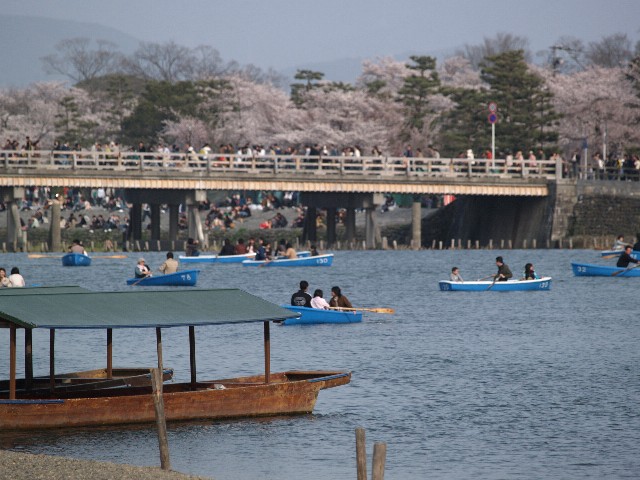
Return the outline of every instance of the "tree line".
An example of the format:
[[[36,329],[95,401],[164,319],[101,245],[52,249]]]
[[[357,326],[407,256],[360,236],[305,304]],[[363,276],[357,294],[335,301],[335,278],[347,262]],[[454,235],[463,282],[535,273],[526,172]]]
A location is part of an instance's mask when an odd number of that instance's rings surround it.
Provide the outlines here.
[[[173,145],[182,152],[187,146],[218,145],[285,145],[354,146],[365,155],[371,151],[400,156],[408,145],[425,150],[431,146],[443,156],[454,157],[470,149],[479,154],[490,149],[491,135],[487,106],[491,101],[497,105],[496,152],[499,156],[526,150],[567,155],[586,146],[610,156],[638,150],[640,143],[640,41],[634,50],[628,37],[620,33],[586,45],[576,38],[562,38],[548,50],[545,60],[534,65],[526,38],[500,33],[478,45],[467,45],[441,62],[427,55],[416,55],[403,62],[386,57],[363,61],[361,74],[353,84],[326,80],[322,72],[299,69],[290,85],[278,73],[224,61],[216,50],[208,45],[190,49],[173,43],[142,43],[132,55],[124,56],[113,43],[82,38],[67,39],[56,46],[57,53],[41,58],[45,70],[65,75],[70,81],[37,83],[23,89],[7,88],[0,90],[0,134],[9,141],[30,137],[30,147],[49,148],[56,142],[86,147],[111,141],[134,148],[141,142],[150,145]]]

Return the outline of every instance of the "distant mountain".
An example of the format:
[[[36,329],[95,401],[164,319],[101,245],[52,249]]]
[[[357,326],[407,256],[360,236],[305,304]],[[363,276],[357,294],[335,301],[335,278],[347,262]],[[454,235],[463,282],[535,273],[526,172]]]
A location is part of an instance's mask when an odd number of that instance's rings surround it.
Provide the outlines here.
[[[97,24],[82,23],[69,20],[58,20],[27,16],[0,15],[0,66],[0,87],[24,87],[32,83],[43,81],[68,80],[60,75],[50,75],[45,72],[40,58],[55,52],[55,46],[60,40],[72,38],[85,37],[94,40],[107,40],[116,44],[119,51],[125,54],[130,54],[138,48],[139,40],[116,29]]]

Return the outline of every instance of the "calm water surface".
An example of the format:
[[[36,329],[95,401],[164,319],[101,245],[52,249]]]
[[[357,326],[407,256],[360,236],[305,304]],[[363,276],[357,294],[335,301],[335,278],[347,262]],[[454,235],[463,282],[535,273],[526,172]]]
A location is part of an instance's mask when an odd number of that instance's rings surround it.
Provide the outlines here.
[[[277,303],[286,303],[302,278],[328,293],[331,285],[339,285],[355,306],[395,307],[396,315],[367,315],[362,324],[272,327],[272,370],[344,368],[353,371],[352,384],[320,392],[314,415],[253,420],[172,424],[168,427],[172,465],[175,470],[227,480],[355,479],[355,427],[366,428],[369,469],[374,441],[387,443],[386,479],[534,478],[563,479],[640,478],[640,398],[638,278],[574,278],[569,261],[601,262],[595,251],[496,250],[492,251],[337,252],[332,268],[248,268],[235,265],[203,265],[198,288],[238,287]],[[150,426],[17,433],[0,432],[0,448],[140,465],[160,465],[156,431]],[[263,371],[262,324],[203,328],[196,330],[198,378],[220,378]],[[138,254],[124,260],[96,258],[89,268],[62,268],[59,259],[29,259],[23,254],[0,255],[1,267],[19,266],[29,284],[79,285],[96,290],[126,290]],[[531,260],[538,273],[554,277],[551,292],[439,292],[437,283],[456,265],[468,281],[494,273],[494,257],[500,253],[516,274]],[[105,366],[105,332],[56,332],[56,367],[59,372]],[[114,332],[114,365],[119,366],[153,366],[156,360],[154,330]],[[179,328],[163,331],[164,364],[175,369],[177,381],[189,379],[188,329]],[[35,373],[48,373],[48,332],[34,332]],[[8,378],[8,333],[0,330],[0,377]],[[157,269],[164,254],[145,254],[148,263]],[[19,345],[18,367],[23,365],[23,346]]]

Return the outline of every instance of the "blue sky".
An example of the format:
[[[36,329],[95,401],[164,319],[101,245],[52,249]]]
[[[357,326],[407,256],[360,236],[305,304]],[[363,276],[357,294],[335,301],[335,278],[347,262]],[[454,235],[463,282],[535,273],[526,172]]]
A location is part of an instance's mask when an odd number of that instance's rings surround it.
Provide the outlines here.
[[[444,1],[422,0],[188,0],[184,1],[166,0],[3,0],[2,14],[34,16],[100,24],[117,29],[143,41],[164,42],[171,40],[191,48],[203,43],[217,48],[225,60],[236,60],[243,64],[252,63],[260,67],[282,69],[302,63],[323,62],[344,58],[374,58],[379,56],[452,51],[466,43],[476,44],[498,32],[507,32],[528,37],[534,53],[552,46],[560,36],[569,35],[589,42],[617,32],[625,33],[635,42],[640,39],[640,0],[541,0],[533,1],[511,0],[452,0]]]

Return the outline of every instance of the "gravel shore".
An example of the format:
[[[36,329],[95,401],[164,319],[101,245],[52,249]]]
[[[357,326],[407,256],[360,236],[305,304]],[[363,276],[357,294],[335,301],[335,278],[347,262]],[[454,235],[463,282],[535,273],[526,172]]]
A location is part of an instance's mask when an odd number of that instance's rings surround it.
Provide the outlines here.
[[[145,467],[67,458],[47,455],[20,453],[4,450],[0,450],[0,479],[23,480],[105,480],[125,479],[148,480],[212,480],[208,477],[200,477],[187,475],[171,471],[165,471],[156,467]]]

